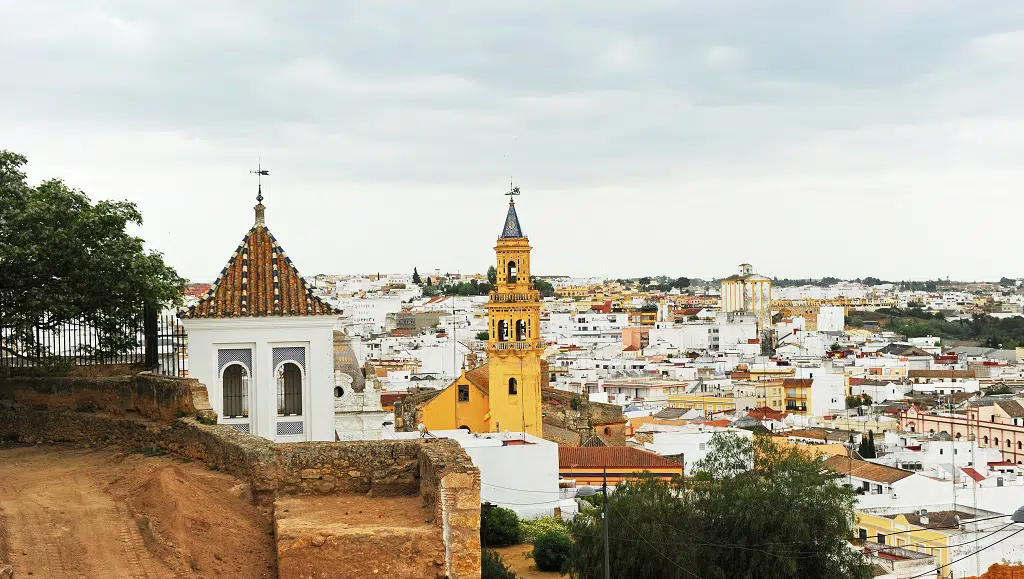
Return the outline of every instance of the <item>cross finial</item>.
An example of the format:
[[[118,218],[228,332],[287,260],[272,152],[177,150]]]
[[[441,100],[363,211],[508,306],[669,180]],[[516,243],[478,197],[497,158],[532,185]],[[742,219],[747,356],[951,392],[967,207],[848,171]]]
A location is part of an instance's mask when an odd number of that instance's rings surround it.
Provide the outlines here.
[[[257,174],[258,178],[258,190],[257,201],[261,204],[263,200],[261,185],[262,176],[269,176],[269,170],[263,170],[260,164],[258,162],[258,169],[250,171],[250,173]]]

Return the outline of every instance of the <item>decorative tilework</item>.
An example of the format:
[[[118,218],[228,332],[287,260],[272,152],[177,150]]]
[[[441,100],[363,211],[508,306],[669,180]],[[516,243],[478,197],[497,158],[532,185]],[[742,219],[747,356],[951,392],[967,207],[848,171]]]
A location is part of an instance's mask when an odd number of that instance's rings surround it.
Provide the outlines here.
[[[338,315],[338,311],[314,295],[291,260],[269,230],[264,224],[257,224],[245,235],[207,295],[195,305],[179,313],[180,318],[206,318]]]
[[[514,203],[510,202],[509,208],[504,227],[500,238],[524,238],[525,236],[522,231],[515,208]]]
[[[230,426],[235,429],[242,432],[249,434],[250,432],[250,424],[246,423],[242,424],[231,424]]]

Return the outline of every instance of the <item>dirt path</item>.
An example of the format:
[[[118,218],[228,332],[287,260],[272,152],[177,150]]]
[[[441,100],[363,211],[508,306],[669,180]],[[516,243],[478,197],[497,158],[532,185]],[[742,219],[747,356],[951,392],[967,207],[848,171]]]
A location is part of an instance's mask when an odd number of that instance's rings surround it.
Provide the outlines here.
[[[16,575],[48,578],[123,577],[146,578],[222,576],[241,577],[275,577],[274,549],[268,517],[244,499],[245,487],[232,477],[208,471],[202,465],[181,463],[164,457],[124,454],[108,450],[86,450],[58,447],[0,448],[0,558],[13,565]]]

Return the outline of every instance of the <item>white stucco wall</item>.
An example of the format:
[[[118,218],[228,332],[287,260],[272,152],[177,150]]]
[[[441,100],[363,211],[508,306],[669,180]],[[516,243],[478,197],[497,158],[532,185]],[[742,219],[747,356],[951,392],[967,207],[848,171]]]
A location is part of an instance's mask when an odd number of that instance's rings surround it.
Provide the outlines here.
[[[220,422],[237,423],[243,420],[224,420],[222,383],[217,362],[219,348],[251,349],[253,368],[249,368],[249,416],[250,432],[278,442],[312,441],[335,441],[333,378],[333,332],[338,318],[334,316],[190,319],[182,320],[188,334],[189,374],[207,386],[211,405],[218,414]],[[273,364],[273,348],[305,346],[302,406],[303,435],[277,436],[277,386]],[[299,421],[297,416],[281,417],[284,422]]]

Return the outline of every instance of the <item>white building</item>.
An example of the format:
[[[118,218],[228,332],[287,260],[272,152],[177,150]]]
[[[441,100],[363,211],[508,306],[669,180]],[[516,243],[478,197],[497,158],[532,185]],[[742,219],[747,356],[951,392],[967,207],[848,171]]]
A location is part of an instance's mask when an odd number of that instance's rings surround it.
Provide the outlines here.
[[[223,424],[279,442],[335,440],[333,334],[340,313],[315,296],[264,222],[264,205],[256,205],[256,219],[205,298],[180,313],[189,338],[189,373],[207,386],[211,405]]]
[[[572,514],[576,509],[575,502],[560,490],[558,444],[523,432],[505,433],[471,433],[461,430],[432,431],[425,436],[454,439],[462,446],[480,471],[480,501],[511,509],[521,518],[535,518],[543,516],[553,516],[555,508],[561,508],[564,514]],[[388,432],[386,437],[403,438],[420,438],[422,433]]]

